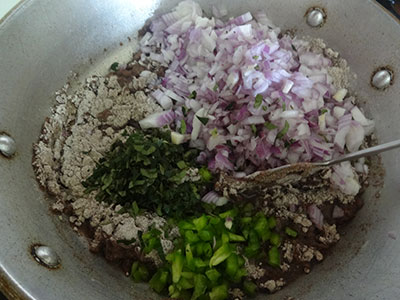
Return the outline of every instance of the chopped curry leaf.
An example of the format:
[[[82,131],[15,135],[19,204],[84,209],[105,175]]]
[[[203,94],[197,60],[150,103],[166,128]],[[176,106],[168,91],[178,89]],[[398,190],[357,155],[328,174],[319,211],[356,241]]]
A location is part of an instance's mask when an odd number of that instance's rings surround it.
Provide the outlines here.
[[[284,128],[279,132],[278,133],[276,138],[279,139],[281,139],[288,133],[290,125],[289,124],[287,120],[285,122]]]
[[[234,110],[235,106],[235,102],[230,102],[225,108],[226,111],[230,111]]]
[[[114,62],[110,67],[111,70],[114,71],[118,71],[119,65],[119,63],[118,62]]]
[[[272,130],[277,128],[277,126],[269,122],[267,122],[263,125],[269,130]]]
[[[200,196],[206,189],[206,181],[197,182],[195,186],[192,182],[183,181],[189,167],[196,167],[194,158],[198,156],[198,150],[190,149],[183,145],[174,145],[170,140],[170,133],[157,130],[153,130],[149,132],[137,131],[130,135],[125,143],[118,141],[112,145],[111,149],[99,162],[91,175],[83,184],[87,191],[97,191],[96,199],[101,202],[114,203],[124,205],[129,204],[128,208],[137,214],[137,207],[172,216],[186,214],[195,214],[200,206]]]
[[[252,131],[254,134],[255,136],[257,133],[257,129],[256,125],[252,124],[251,127]]]
[[[189,97],[189,99],[196,99],[197,96],[197,92],[196,91],[192,91]]]
[[[209,120],[209,118],[196,116],[200,122],[204,125],[208,125],[207,124]]]
[[[257,94],[255,98],[254,108],[256,108],[256,109],[260,107],[263,101],[263,96],[261,94]]]
[[[186,123],[184,119],[181,120],[181,125],[180,130],[181,134],[186,134],[186,132],[187,128]]]

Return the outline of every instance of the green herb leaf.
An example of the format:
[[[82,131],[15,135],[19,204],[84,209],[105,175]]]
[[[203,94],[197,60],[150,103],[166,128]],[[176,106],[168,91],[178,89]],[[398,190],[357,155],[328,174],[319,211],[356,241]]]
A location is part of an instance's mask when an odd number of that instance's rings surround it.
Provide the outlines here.
[[[267,111],[268,109],[268,107],[264,105],[262,107],[263,111]]]
[[[189,99],[196,99],[197,95],[197,92],[196,91],[192,91],[192,92],[189,97]]]
[[[182,170],[182,169],[186,169],[187,167],[187,165],[184,161],[181,161],[177,162],[177,164],[178,168]]]
[[[140,215],[139,214],[140,210],[138,206],[136,201],[135,200],[132,204],[132,210],[134,214],[134,216]]]
[[[254,60],[258,60],[259,56],[258,55],[254,55],[253,58]]]
[[[213,88],[213,91],[216,92],[219,88],[218,84],[215,84]]]
[[[293,50],[293,51],[297,52],[297,51],[296,47],[292,44],[291,46]]]
[[[184,116],[185,117],[186,117],[189,110],[186,106],[182,106],[182,112]]]
[[[255,98],[254,108],[256,108],[256,109],[260,107],[263,101],[263,96],[261,94],[257,94]]]
[[[207,182],[207,183],[212,181],[213,176],[211,172],[205,167],[203,167],[199,169],[199,174],[203,182]]]
[[[282,139],[287,133],[289,130],[289,124],[287,120],[285,122],[284,128],[278,133],[276,138],[278,139]]]
[[[208,125],[207,124],[209,120],[209,118],[204,117],[200,117],[196,115],[196,116],[200,122],[204,125]]]
[[[119,67],[118,69],[119,66],[119,63],[118,62],[114,62],[110,67],[111,70],[114,71],[118,71]]]
[[[186,123],[184,119],[182,119],[181,122],[180,133],[182,134],[186,134],[186,132],[187,128]]]
[[[277,128],[277,126],[269,122],[267,122],[263,125],[269,130],[272,130]]]
[[[251,128],[254,135],[258,134],[257,133],[257,129],[256,125],[252,124],[251,123]]]
[[[235,106],[235,102],[231,102],[226,106],[225,110],[227,111],[231,111],[234,110]]]
[[[286,111],[286,105],[285,101],[282,105],[282,110],[285,111]]]
[[[200,195],[206,191],[206,183],[202,181],[196,183],[183,181],[188,168],[198,167],[194,159],[198,155],[199,151],[195,149],[188,150],[186,145],[172,145],[170,132],[155,130],[144,132],[138,130],[129,136],[126,142],[117,141],[99,162],[92,174],[83,184],[87,192],[97,191],[96,199],[101,202],[116,203],[125,206],[135,214],[135,210],[131,208],[132,203],[136,201],[136,205],[143,209],[155,211],[159,214],[175,216],[186,214],[195,214],[201,206]],[[177,201],[177,199],[185,199],[185,201]]]
[[[218,132],[217,128],[214,128],[214,129],[210,131],[210,134],[214,137],[218,136]]]
[[[328,110],[324,108],[325,109],[321,109],[320,114],[322,115],[328,112]]]

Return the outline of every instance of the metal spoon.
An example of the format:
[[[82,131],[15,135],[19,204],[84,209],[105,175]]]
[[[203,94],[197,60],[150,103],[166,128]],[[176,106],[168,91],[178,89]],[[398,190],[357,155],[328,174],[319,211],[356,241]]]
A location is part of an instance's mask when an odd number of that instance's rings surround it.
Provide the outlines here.
[[[310,162],[291,164],[286,165],[272,169],[268,170],[270,173],[277,171],[290,168],[294,168],[298,169],[300,165],[304,167],[302,168],[308,169],[311,167],[325,167],[340,163],[346,161],[351,161],[356,160],[363,157],[370,156],[393,149],[400,147],[400,140],[397,140],[368,148],[355,152],[346,154],[338,158],[326,161],[318,162]]]
[[[293,178],[298,178],[298,176],[307,177],[320,169],[326,167],[346,161],[355,160],[364,157],[373,155],[396,148],[400,147],[400,140],[390,142],[355,152],[346,154],[340,157],[328,161],[316,162],[301,162],[293,164],[290,164],[275,168],[261,171],[258,171],[247,176],[239,179],[227,176],[224,177],[224,185],[231,185],[240,182],[249,186],[250,188],[253,185],[262,184],[266,185],[289,181]]]

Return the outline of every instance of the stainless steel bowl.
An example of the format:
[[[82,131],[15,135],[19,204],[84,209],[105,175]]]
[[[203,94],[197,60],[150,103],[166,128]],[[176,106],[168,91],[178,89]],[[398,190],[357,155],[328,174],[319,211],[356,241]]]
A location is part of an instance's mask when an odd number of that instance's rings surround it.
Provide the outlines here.
[[[54,92],[62,86],[72,70],[79,72],[82,78],[91,73],[104,72],[110,62],[131,52],[134,45],[127,37],[133,37],[149,17],[174,7],[178,1],[148,0],[77,1],[25,0],[0,23],[0,133],[4,132],[16,140],[17,152],[12,158],[0,157],[0,288],[12,299],[158,299],[145,285],[133,284],[116,269],[97,256],[90,254],[85,239],[77,236],[66,222],[48,212],[49,201],[37,186],[31,166],[32,145],[38,137],[43,120],[50,113]],[[260,1],[220,0],[217,4],[224,4],[231,15],[264,9],[276,24],[284,28],[296,28],[300,34],[322,37],[349,61],[358,78],[355,88],[367,109],[367,113],[377,121],[376,131],[380,141],[388,141],[400,137],[400,84],[396,76],[400,71],[400,24],[373,1],[358,0],[346,1],[278,0]],[[287,295],[307,299],[398,299],[400,292],[400,237],[396,240],[388,238],[388,231],[400,232],[400,184],[400,157],[396,151],[382,155],[386,171],[385,185],[379,198],[372,186],[365,194],[366,204],[348,228],[347,233],[328,258],[309,275],[303,277],[268,299],[281,299]],[[52,248],[62,260],[59,269],[48,269],[37,263],[30,254],[32,244],[43,244]],[[390,66],[394,72],[395,78],[392,86],[383,92],[369,86],[372,72],[382,66]],[[328,16],[326,24],[321,28],[313,28],[307,25],[304,14],[314,4],[325,8]],[[215,1],[199,1],[208,13]]]

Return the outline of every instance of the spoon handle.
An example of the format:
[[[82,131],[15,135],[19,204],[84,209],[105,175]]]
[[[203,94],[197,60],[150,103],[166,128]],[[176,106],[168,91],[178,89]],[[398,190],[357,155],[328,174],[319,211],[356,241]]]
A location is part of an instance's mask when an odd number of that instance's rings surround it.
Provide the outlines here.
[[[329,166],[335,164],[340,163],[344,161],[349,161],[358,159],[363,157],[368,156],[374,155],[379,153],[400,147],[400,140],[397,140],[375,146],[355,152],[347,154],[335,159],[321,163],[321,164],[325,166]]]

